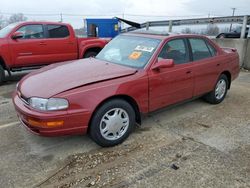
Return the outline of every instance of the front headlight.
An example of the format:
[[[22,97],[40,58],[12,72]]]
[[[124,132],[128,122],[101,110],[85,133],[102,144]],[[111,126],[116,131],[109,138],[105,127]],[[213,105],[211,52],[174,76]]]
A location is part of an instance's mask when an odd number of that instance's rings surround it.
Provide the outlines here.
[[[29,104],[32,108],[40,110],[47,111],[60,110],[68,108],[69,105],[67,100],[66,99],[56,98],[45,99],[41,98],[33,97],[29,99]]]

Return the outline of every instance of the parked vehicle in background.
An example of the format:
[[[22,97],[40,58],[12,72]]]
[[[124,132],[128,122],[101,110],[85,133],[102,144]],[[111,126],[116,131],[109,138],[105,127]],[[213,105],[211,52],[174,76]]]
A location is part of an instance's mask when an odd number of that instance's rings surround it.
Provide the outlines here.
[[[141,123],[141,114],[145,114],[170,105],[202,95],[207,102],[217,104],[223,101],[232,82],[239,75],[239,57],[236,49],[226,48],[221,48],[207,38],[199,35],[162,35],[135,33],[126,33],[116,37],[94,58],[87,59],[45,67],[24,77],[19,83],[13,97],[13,102],[19,118],[23,125],[35,134],[47,136],[55,136],[73,134],[83,134],[88,133],[96,143],[102,146],[112,146],[123,142],[130,134],[136,123]]]
[[[220,34],[215,37],[217,38],[240,38],[241,34],[241,27],[238,27],[235,31],[231,32],[220,33]],[[245,38],[247,38],[249,31],[249,27],[246,28]]]
[[[0,31],[0,83],[4,82],[4,70],[8,71],[9,75],[13,71],[18,71],[36,68],[46,65],[58,62],[79,59],[89,57],[96,56],[101,49],[107,44],[108,40],[97,38],[80,38],[76,37],[72,26],[68,24],[55,22],[23,22],[21,23],[17,23],[11,24],[1,30]]]

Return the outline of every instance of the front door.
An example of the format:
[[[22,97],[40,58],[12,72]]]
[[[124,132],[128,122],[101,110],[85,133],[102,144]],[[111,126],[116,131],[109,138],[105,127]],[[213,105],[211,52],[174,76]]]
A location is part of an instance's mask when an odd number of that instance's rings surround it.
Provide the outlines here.
[[[149,70],[149,111],[153,111],[159,108],[167,106],[193,97],[194,83],[194,77],[192,69],[193,65],[190,60],[189,52],[187,43],[186,39],[173,39],[165,44],[162,49],[158,57],[159,62],[161,58],[168,59],[173,59],[175,64],[173,67],[167,68],[163,68],[159,70]]]
[[[43,45],[46,39],[44,37],[44,32],[43,25],[39,24],[30,24],[21,27],[16,31],[23,33],[23,37],[19,39],[10,39],[9,44],[10,46],[10,50],[12,54],[12,59],[15,65],[15,67],[22,66],[30,66],[39,65],[44,63],[42,59],[43,54],[46,47]]]

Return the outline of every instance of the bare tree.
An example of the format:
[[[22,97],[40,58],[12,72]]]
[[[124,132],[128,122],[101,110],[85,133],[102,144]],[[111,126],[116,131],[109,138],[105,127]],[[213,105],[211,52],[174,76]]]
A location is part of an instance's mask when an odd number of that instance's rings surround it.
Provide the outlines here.
[[[215,24],[209,24],[207,27],[206,34],[209,35],[214,36],[219,34],[219,27]]]
[[[189,34],[193,33],[192,32],[190,28],[186,28],[182,30],[182,33]]]
[[[0,15],[0,29],[1,29],[5,26],[6,22],[5,24],[6,21],[3,16],[4,15]]]
[[[10,16],[7,22],[9,23],[7,24],[9,24],[22,21],[26,21],[27,19],[28,18],[24,16],[23,13],[16,13],[18,14],[14,14]]]

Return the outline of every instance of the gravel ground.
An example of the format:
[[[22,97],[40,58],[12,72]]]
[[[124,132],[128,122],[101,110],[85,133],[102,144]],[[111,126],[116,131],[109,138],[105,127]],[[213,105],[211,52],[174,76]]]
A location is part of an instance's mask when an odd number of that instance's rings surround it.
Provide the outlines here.
[[[240,77],[234,82],[224,102],[218,105],[210,105],[199,99],[158,111],[143,119],[142,126],[137,127],[135,131],[123,144],[110,148],[101,148],[94,143],[86,136],[71,136],[55,138],[46,138],[32,135],[19,125],[11,100],[11,93],[14,89],[16,82],[24,74],[17,74],[4,85],[0,87],[0,185],[4,187],[130,187],[224,187],[250,187],[250,72],[241,72]]]

